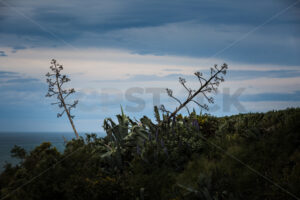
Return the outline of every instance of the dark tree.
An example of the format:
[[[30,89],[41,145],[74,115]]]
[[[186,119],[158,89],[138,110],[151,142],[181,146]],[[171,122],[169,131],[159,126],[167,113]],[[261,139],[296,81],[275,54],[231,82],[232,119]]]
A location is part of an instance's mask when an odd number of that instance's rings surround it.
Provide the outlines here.
[[[15,145],[14,146],[11,151],[11,157],[22,159],[22,160],[26,158],[26,155],[27,153],[25,149],[19,146]]]
[[[57,114],[58,118],[62,116],[65,112],[66,113],[70,122],[77,139],[79,138],[77,131],[73,122],[74,115],[71,115],[71,109],[75,108],[78,103],[78,100],[76,100],[72,103],[70,104],[65,101],[67,97],[68,97],[75,92],[74,88],[69,89],[65,89],[63,88],[63,84],[64,84],[70,81],[70,80],[66,75],[62,75],[61,72],[63,70],[63,66],[57,63],[56,59],[52,59],[50,69],[51,69],[51,73],[49,72],[45,75],[48,77],[47,80],[48,86],[49,84],[48,92],[45,97],[50,97],[54,96],[57,98],[58,102],[53,103],[50,105],[57,105],[64,110],[62,112]]]
[[[194,73],[198,80],[200,85],[198,89],[194,89],[188,88],[186,84],[186,80],[183,78],[179,77],[179,81],[184,88],[188,91],[188,95],[184,101],[183,102],[178,99],[179,98],[174,97],[173,92],[172,90],[167,88],[167,93],[168,95],[179,103],[179,106],[172,112],[167,111],[163,105],[162,104],[161,109],[163,112],[167,112],[168,116],[168,121],[172,118],[176,116],[176,115],[182,108],[186,108],[189,114],[189,111],[186,105],[192,102],[193,102],[198,105],[201,109],[208,110],[208,105],[206,104],[200,104],[202,103],[196,101],[195,98],[197,95],[202,94],[208,102],[209,103],[214,103],[214,99],[212,97],[208,97],[208,94],[212,92],[216,92],[218,87],[220,83],[224,81],[224,79],[222,75],[225,75],[228,68],[227,64],[225,63],[220,67],[219,67],[215,64],[213,69],[212,67],[210,71],[210,76],[206,79],[201,72],[196,72]]]

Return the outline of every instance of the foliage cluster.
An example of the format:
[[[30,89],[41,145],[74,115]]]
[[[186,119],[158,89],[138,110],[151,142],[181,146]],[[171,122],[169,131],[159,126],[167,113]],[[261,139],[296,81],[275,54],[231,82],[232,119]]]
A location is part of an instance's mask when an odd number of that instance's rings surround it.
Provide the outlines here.
[[[16,165],[7,164],[4,171],[0,176],[0,197],[13,200],[18,199],[28,200],[41,199],[153,199],[252,199],[293,199],[300,196],[300,123],[300,109],[290,109],[265,113],[243,114],[227,117],[218,118],[208,115],[197,115],[194,111],[188,116],[177,115],[171,122],[163,123],[157,108],[155,108],[156,123],[145,117],[137,121],[131,119],[122,112],[117,118],[117,123],[111,119],[105,119],[103,126],[108,136],[100,138],[93,134],[87,134],[85,138],[75,139],[66,143],[64,152],[61,153],[49,143],[43,143],[30,152],[26,152],[23,148],[16,146],[12,151],[12,156],[20,158],[20,163]]]

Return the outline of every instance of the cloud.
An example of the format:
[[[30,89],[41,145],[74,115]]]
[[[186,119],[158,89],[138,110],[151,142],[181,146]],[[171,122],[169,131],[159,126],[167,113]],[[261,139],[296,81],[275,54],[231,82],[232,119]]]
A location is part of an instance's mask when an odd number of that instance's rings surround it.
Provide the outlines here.
[[[0,16],[1,24],[5,29],[0,30],[0,44],[4,46],[15,47],[21,44],[24,48],[41,47],[67,47],[84,48],[93,47],[126,49],[139,54],[164,55],[180,55],[198,57],[206,57],[211,56],[234,42],[281,10],[287,7],[289,2],[271,2],[267,0],[257,1],[255,7],[250,3],[240,2],[233,0],[224,2],[204,0],[200,2],[189,0],[183,3],[177,0],[147,1],[132,0],[120,1],[98,1],[92,0],[87,4],[80,1],[75,1],[71,4],[66,1],[44,1],[40,2],[32,1],[25,3],[21,1],[16,1],[11,5],[32,20],[34,24],[22,16],[14,13],[12,9],[6,8]],[[220,54],[219,58],[237,61],[245,61],[249,63],[272,63],[294,65],[299,63],[300,44],[299,33],[299,24],[300,20],[297,8],[293,8],[251,34],[236,45]]]
[[[20,83],[25,84],[29,83],[40,82],[40,81],[39,79],[31,78],[19,78],[17,79],[11,79],[6,81],[5,83]]]
[[[0,57],[2,57],[7,56],[5,52],[6,51],[0,51]]]
[[[241,95],[240,100],[246,102],[260,102],[265,101],[272,102],[270,101],[287,102],[293,101],[296,102],[300,102],[300,91],[296,91],[292,93],[264,93],[245,95]]]
[[[164,71],[175,72],[183,71],[180,69],[164,69]]]
[[[7,71],[0,71],[0,94],[1,92],[0,104],[3,105],[19,104],[22,105],[26,104],[31,103],[34,101],[40,101],[46,91],[46,84],[41,82],[39,79],[27,77],[27,76],[20,73]]]
[[[15,76],[19,74],[15,72],[4,71],[0,71],[0,78],[11,77],[17,77]]]
[[[64,67],[64,73],[69,74],[72,81],[66,87],[73,87],[79,92],[73,97],[79,99],[78,108],[74,111],[79,121],[86,121],[78,126],[81,130],[85,129],[87,119],[91,119],[91,123],[99,119],[98,123],[90,126],[100,128],[102,119],[119,114],[121,104],[126,110],[126,106],[137,107],[136,103],[128,100],[125,95],[128,90],[134,87],[142,88],[143,94],[136,93],[132,95],[142,98],[146,104],[145,108],[139,112],[127,112],[132,116],[139,117],[143,115],[153,116],[153,95],[146,92],[147,88],[172,88],[175,94],[183,98],[182,88],[178,82],[178,76],[186,78],[190,87],[195,88],[199,85],[193,73],[198,70],[208,73],[207,69],[215,63],[222,64],[224,60],[201,58],[196,58],[184,56],[156,55],[146,55],[134,54],[128,51],[113,49],[87,49],[83,48],[78,51],[64,48],[28,48],[3,58],[0,67],[0,91],[1,97],[0,102],[1,118],[5,119],[6,113],[13,120],[17,116],[28,119],[32,117],[32,124],[38,123],[37,118],[41,117],[44,121],[55,120],[57,108],[49,104],[54,101],[44,98],[47,88],[45,81],[45,75],[49,69],[49,62],[51,58],[56,58]],[[254,105],[259,104],[262,109],[261,102],[274,102],[265,106],[273,105],[277,108],[281,107],[278,102],[286,102],[281,105],[295,105],[298,101],[300,80],[299,75],[299,66],[274,65],[238,63],[228,60],[229,68],[225,83],[221,85],[220,91],[222,96],[223,87],[230,88],[231,96],[238,88],[245,87],[245,92],[240,95],[242,104],[249,105],[248,111],[256,110]],[[169,100],[162,94],[161,103],[166,104],[171,109],[177,105]],[[69,130],[69,123],[64,124],[58,120],[65,130]],[[218,110],[212,114],[223,115],[222,110]],[[295,101],[289,101],[283,98],[284,94]],[[230,113],[234,114],[239,112],[233,109]],[[222,102],[218,101],[217,105],[222,106]],[[5,51],[10,52],[11,48],[6,48]],[[265,92],[268,96],[263,96]],[[48,129],[53,130],[53,126]],[[107,93],[108,98],[104,97]]]
[[[102,119],[120,113],[119,104],[135,106],[133,102],[128,102],[125,96],[127,90],[134,87],[143,88],[142,97],[147,104],[145,109],[138,113],[129,113],[137,118],[143,115],[152,116],[152,95],[145,92],[147,88],[172,88],[181,98],[183,94],[177,81],[179,76],[186,78],[191,87],[198,86],[192,73],[199,70],[205,72],[211,66],[225,62],[229,64],[229,70],[225,82],[219,89],[230,88],[231,95],[240,88],[246,89],[240,98],[248,111],[260,111],[299,105],[300,25],[299,4],[261,27],[256,27],[293,3],[293,0],[281,1],[257,0],[248,2],[232,0],[225,1],[209,0],[196,1],[192,0],[154,0],[150,1],[132,0],[97,0],[85,1],[75,0],[71,3],[65,0],[41,1],[27,0],[2,1],[0,9],[0,43],[1,47],[0,86],[0,123],[5,125],[7,130],[50,130],[54,131],[71,130],[66,118],[57,120],[56,115],[57,108],[50,106],[51,100],[44,100],[47,89],[44,75],[48,72],[50,59],[55,58],[65,66],[64,72],[70,75],[72,80],[70,85],[79,91],[75,97],[80,99],[75,120],[80,130],[96,130],[100,129]],[[114,93],[123,96],[115,101],[109,98],[105,99],[102,95]],[[171,107],[176,105],[162,97],[161,101]],[[214,59],[210,57],[221,51]],[[103,111],[101,105],[109,111]],[[234,43],[232,47],[222,50]],[[232,114],[238,113],[233,109]],[[217,114],[224,114],[220,110]]]
[[[10,80],[20,78],[20,74],[15,72],[4,71],[0,71],[0,87],[1,85],[1,84],[5,83]]]
[[[14,53],[15,53],[19,50],[23,50],[27,48],[26,47],[21,45],[15,45],[17,46],[13,46],[13,48],[11,52]]]
[[[263,70],[265,71],[259,70],[228,70],[227,74],[226,75],[226,80],[250,80],[260,78],[288,78],[299,77],[300,79],[300,70]],[[172,73],[162,76],[161,76],[153,74],[144,74],[128,75],[128,77],[123,79],[100,80],[96,80],[95,82],[100,82],[104,83],[113,82],[130,82],[128,81],[137,82],[142,82],[165,81],[174,81],[178,80],[179,76],[184,78],[188,81],[198,81],[196,77],[191,73],[191,75],[184,74],[178,73]],[[209,76],[210,71],[208,70],[200,70],[204,75],[205,76]],[[181,70],[163,70],[170,72],[179,71]]]
[[[0,71],[0,82],[2,85],[15,84],[24,84],[22,85],[29,83],[35,82],[39,82],[41,80],[34,78],[29,78],[22,74],[17,72],[4,71]],[[1,88],[1,84],[0,86]]]
[[[292,108],[300,107],[300,102],[298,101],[258,101],[254,102],[242,102],[242,105],[247,108],[247,111],[250,112],[265,112],[273,110],[282,110],[288,108]],[[232,112],[232,114],[237,114],[233,112]]]
[[[181,74],[169,74],[164,76],[160,76],[153,74],[150,75],[146,74],[137,74],[135,75],[129,76],[129,77],[124,79],[120,79],[102,80],[95,80],[95,82],[109,83],[110,82],[144,82],[161,81],[173,81],[178,79],[178,77],[183,76],[185,75]],[[190,75],[189,77],[191,77]]]
[[[300,70],[228,70],[228,74],[226,75],[226,79],[231,80],[245,80],[261,78],[280,78],[299,77],[300,79]]]
[[[49,69],[49,63],[51,58],[56,58],[58,62],[64,65],[64,73],[69,74],[72,80],[71,86],[78,89],[89,88],[112,88],[125,89],[138,86],[145,87],[168,87],[173,88],[177,82],[179,77],[186,78],[189,83],[196,79],[193,74],[195,71],[208,72],[207,69],[215,64],[222,64],[224,60],[200,58],[195,58],[183,56],[140,55],[131,53],[123,50],[109,49],[88,49],[72,50],[61,48],[38,48],[36,49],[27,49],[23,50],[4,58],[0,69],[4,71],[11,71],[18,72],[25,75],[30,78],[39,79],[45,83],[45,75]],[[243,87],[247,88],[247,92],[262,92],[278,90],[287,92],[294,91],[298,87],[299,77],[299,66],[294,66],[263,64],[254,64],[238,63],[227,60],[229,67],[228,73],[225,77],[226,80],[223,86],[234,88],[239,87]],[[179,71],[169,71],[165,69],[174,69]],[[7,48],[8,52],[11,49]]]

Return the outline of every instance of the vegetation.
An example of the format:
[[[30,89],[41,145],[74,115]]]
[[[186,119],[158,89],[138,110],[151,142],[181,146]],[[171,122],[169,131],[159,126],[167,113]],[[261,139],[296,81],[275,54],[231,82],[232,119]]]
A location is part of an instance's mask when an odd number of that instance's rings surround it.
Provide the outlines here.
[[[160,109],[154,107],[155,122],[145,116],[138,121],[130,118],[121,110],[121,114],[117,116],[117,122],[110,118],[104,120],[103,127],[107,135],[101,139],[94,134],[87,134],[85,138],[79,137],[66,143],[64,153],[60,152],[49,143],[43,143],[30,152],[26,152],[22,147],[16,146],[11,150],[12,156],[21,159],[18,165],[7,164],[0,176],[0,199],[18,200],[61,199],[111,199],[160,200],[199,199],[210,200],[223,199],[227,200],[236,199],[250,200],[261,199],[297,199],[300,195],[300,126],[298,122],[300,118],[300,108],[265,113],[247,114],[219,118],[204,114],[198,114],[194,111],[185,116],[177,113],[188,104],[193,102],[202,108],[207,110],[207,105],[195,101],[194,97],[201,93],[211,104],[214,100],[207,94],[216,90],[220,82],[224,80],[221,74],[226,74],[227,65],[223,64],[220,69],[216,66],[211,71],[210,77],[205,79],[200,72],[195,72],[200,84],[199,88],[194,90],[187,87],[184,79],[180,78],[180,82],[188,92],[188,97],[182,102],[177,98],[173,96],[172,90],[167,89],[168,95],[180,104],[173,112],[167,111],[163,105]],[[56,81],[48,80],[50,96],[57,95],[59,107],[64,109],[68,116],[76,134],[76,130],[69,112],[73,105],[67,108],[64,99],[75,90],[61,90],[62,84],[70,80],[59,74],[63,67],[52,60],[52,69],[54,73],[47,76],[56,76]],[[56,84],[58,91],[53,91]]]
[[[1,198],[10,199],[173,199],[293,199],[300,196],[300,151],[299,147],[300,135],[300,109],[286,109],[288,110],[253,114],[244,114],[228,117],[217,118],[209,115],[198,115],[194,112],[184,117],[179,115],[170,124],[158,125],[145,116],[137,123],[123,113],[117,116],[118,122],[108,119],[103,124],[108,136],[99,138],[92,134],[68,142],[63,153],[58,152],[50,143],[43,143],[30,152],[16,146],[12,151],[12,155],[20,158],[20,163],[14,167],[8,163],[0,177],[0,184]],[[159,116],[157,107],[155,116]]]

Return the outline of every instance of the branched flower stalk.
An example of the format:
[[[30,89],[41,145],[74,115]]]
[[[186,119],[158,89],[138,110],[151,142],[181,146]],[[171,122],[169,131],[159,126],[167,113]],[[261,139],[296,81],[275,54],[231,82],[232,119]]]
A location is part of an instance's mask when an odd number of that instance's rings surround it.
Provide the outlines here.
[[[161,107],[162,112],[167,112],[168,116],[167,120],[170,121],[182,108],[186,108],[188,113],[190,113],[189,110],[187,106],[190,102],[193,102],[198,105],[201,109],[208,110],[208,105],[206,104],[200,104],[202,103],[196,101],[195,98],[197,95],[202,94],[205,98],[210,104],[214,103],[214,98],[212,97],[208,97],[208,94],[212,92],[217,92],[217,89],[220,83],[220,82],[224,82],[224,77],[221,75],[226,75],[226,74],[228,67],[226,63],[225,63],[220,67],[214,64],[214,68],[211,68],[209,78],[205,78],[201,72],[195,72],[194,74],[198,79],[200,86],[197,90],[193,90],[193,89],[187,87],[185,79],[180,77],[179,80],[180,84],[187,90],[188,94],[187,98],[183,102],[178,99],[179,98],[174,97],[173,92],[171,89],[167,88],[167,93],[168,95],[179,103],[179,106],[172,112],[167,111],[163,105]]]
[[[68,98],[71,94],[75,93],[75,89],[73,88],[69,89],[65,89],[61,86],[66,83],[70,81],[70,80],[66,75],[62,75],[61,72],[63,70],[63,66],[57,63],[56,59],[52,59],[50,69],[51,69],[51,73],[49,72],[46,74],[48,86],[48,92],[45,96],[50,98],[50,97],[54,96],[56,97],[58,101],[54,103],[51,103],[51,105],[58,105],[58,107],[63,109],[63,111],[57,114],[58,118],[62,116],[65,112],[67,115],[74,132],[77,139],[79,138],[79,136],[76,129],[73,121],[74,115],[71,115],[71,109],[75,108],[78,103],[78,100],[75,100],[72,104],[66,103],[67,96]]]

